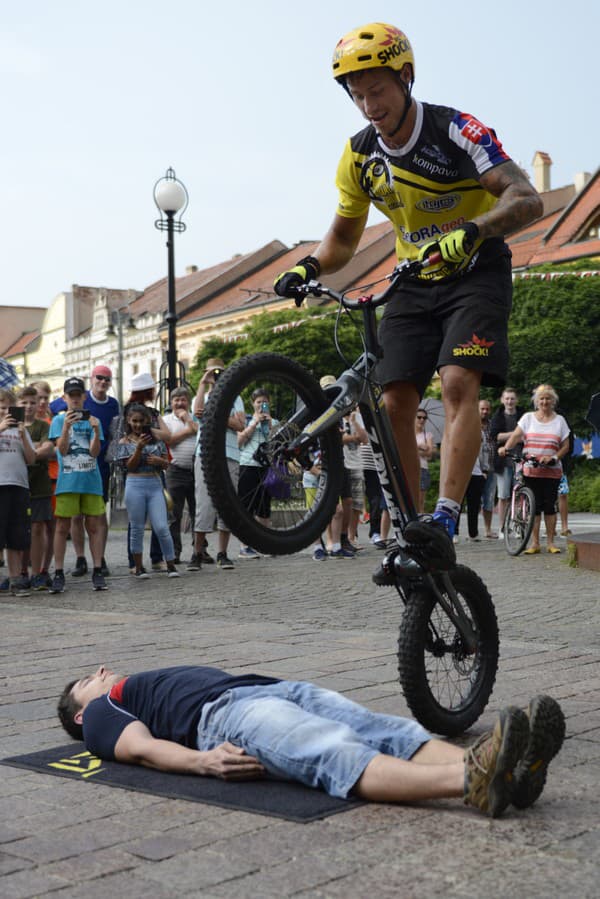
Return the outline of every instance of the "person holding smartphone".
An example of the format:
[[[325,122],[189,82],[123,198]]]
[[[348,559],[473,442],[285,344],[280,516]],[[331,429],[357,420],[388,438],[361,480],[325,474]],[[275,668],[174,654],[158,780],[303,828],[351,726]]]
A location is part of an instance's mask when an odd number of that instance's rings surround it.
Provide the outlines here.
[[[145,523],[148,518],[159,542],[162,553],[166,560],[168,577],[180,577],[176,568],[174,545],[170,530],[161,474],[170,465],[166,446],[162,440],[157,440],[153,434],[151,410],[142,404],[134,403],[128,407],[126,422],[126,434],[120,439],[118,459],[126,468],[125,502],[129,518],[130,532],[130,548],[135,566],[134,576],[140,580],[150,577],[142,563]]]
[[[238,486],[238,493],[244,504],[262,524],[268,525],[271,513],[269,494],[262,485],[266,470],[255,458],[255,454],[261,443],[269,437],[272,427],[279,423],[271,418],[270,397],[265,388],[258,388],[252,393],[253,415],[247,415],[245,428],[237,434],[238,447],[240,448],[240,470]],[[261,555],[251,547],[242,544],[239,553],[239,559],[258,559]]]
[[[30,498],[27,466],[35,461],[35,450],[24,424],[22,415],[23,409],[16,408],[16,399],[14,393],[7,389],[0,389],[0,550],[6,549],[9,580],[1,585],[3,592],[10,592],[16,596],[24,596],[29,594],[27,579],[21,578],[21,552],[29,549],[31,537],[30,514]]]
[[[95,590],[107,590],[102,568],[104,545],[103,521],[105,512],[102,481],[97,460],[100,453],[103,434],[101,422],[84,407],[85,389],[84,380],[73,376],[65,381],[63,391],[68,410],[55,416],[51,422],[49,438],[55,445],[59,463],[59,471],[56,489],[56,528],[54,542],[55,570],[50,593],[63,593],[65,588],[64,563],[67,538],[73,516],[82,514],[88,535],[93,564],[92,584]]]

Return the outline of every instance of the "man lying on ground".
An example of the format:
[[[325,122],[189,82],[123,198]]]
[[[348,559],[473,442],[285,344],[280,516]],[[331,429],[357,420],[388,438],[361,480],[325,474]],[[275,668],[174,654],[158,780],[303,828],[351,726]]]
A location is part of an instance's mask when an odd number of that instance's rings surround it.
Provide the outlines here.
[[[564,739],[565,721],[559,705],[549,696],[535,696],[525,711],[512,705],[501,711],[493,729],[466,750],[430,736],[416,721],[375,713],[335,693],[306,682],[286,681],[254,674],[233,675],[209,666],[181,666],[148,671],[124,677],[102,666],[94,673],[68,684],[59,699],[58,712],[62,725],[74,739],[84,740],[88,750],[101,758],[168,771],[237,780],[267,776],[300,782],[344,799],[351,795],[374,802],[406,802],[455,797],[497,818],[510,803],[520,809],[529,807],[543,791],[549,762],[558,753]]]

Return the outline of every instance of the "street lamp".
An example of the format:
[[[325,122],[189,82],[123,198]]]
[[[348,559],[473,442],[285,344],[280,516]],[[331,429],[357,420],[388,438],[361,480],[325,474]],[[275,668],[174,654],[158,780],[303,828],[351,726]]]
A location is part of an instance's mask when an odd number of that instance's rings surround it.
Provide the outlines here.
[[[117,399],[122,410],[123,404],[123,325],[129,331],[136,330],[136,326],[127,306],[124,306],[110,311],[110,320],[106,332],[106,337],[111,338],[117,336],[118,340],[117,372],[118,384]]]
[[[160,383],[159,390],[163,408],[166,404],[164,400],[174,388],[185,382],[185,372],[182,364],[177,360],[176,339],[176,324],[177,320],[175,286],[174,259],[174,232],[184,232],[187,226],[180,220],[188,205],[188,193],[182,182],[177,179],[173,168],[168,168],[165,175],[157,181],[154,187],[154,201],[161,215],[155,222],[156,228],[167,232],[168,266],[168,310],[165,318],[168,326],[168,345],[166,357],[167,378],[164,377],[164,362],[161,366],[159,379]]]

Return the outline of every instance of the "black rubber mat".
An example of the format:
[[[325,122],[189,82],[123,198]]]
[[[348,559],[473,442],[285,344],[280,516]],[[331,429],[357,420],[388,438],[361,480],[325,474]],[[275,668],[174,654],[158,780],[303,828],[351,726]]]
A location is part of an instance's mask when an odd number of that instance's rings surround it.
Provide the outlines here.
[[[204,803],[302,822],[309,822],[362,805],[361,800],[345,800],[332,797],[321,791],[292,782],[269,779],[241,782],[226,782],[213,778],[167,773],[141,767],[103,761],[83,749],[82,744],[70,743],[65,745],[0,760],[2,764],[78,780],[87,784],[99,784],[166,797]]]

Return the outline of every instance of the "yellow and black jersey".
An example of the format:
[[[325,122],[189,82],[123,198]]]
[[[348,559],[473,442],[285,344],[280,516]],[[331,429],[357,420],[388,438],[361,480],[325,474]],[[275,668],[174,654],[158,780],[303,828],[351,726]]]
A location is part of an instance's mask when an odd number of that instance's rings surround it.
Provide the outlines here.
[[[478,179],[488,170],[509,160],[494,132],[472,116],[449,108],[416,101],[417,116],[413,132],[407,144],[396,150],[385,145],[372,124],[348,140],[337,170],[336,183],[339,192],[338,215],[351,218],[364,216],[372,202],[392,223],[396,233],[396,251],[399,260],[417,258],[420,247],[492,208],[498,199],[483,188]],[[476,242],[468,268],[472,268],[509,251],[501,237]]]

